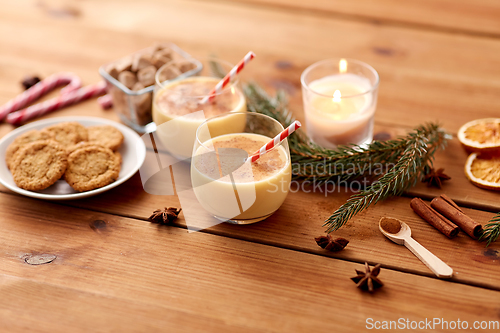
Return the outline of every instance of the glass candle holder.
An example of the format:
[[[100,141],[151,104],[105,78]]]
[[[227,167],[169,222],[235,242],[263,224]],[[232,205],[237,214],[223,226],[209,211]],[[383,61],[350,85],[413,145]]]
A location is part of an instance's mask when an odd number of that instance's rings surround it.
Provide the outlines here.
[[[361,145],[371,143],[373,136],[373,124],[377,101],[379,77],[374,68],[363,62],[351,59],[328,59],[316,63],[305,69],[301,76],[304,110],[308,136],[317,144],[326,148],[335,148],[340,145]]]

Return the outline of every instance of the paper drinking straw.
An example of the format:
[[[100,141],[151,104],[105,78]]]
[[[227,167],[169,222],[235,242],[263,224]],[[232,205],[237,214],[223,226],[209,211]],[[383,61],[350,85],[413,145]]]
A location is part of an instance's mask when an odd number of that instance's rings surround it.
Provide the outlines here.
[[[247,63],[255,57],[255,54],[250,50],[245,56],[237,65],[233,67],[230,71],[222,80],[218,82],[214,89],[208,95],[202,99],[201,104],[204,104],[211,101],[215,98],[217,94],[221,93],[223,89],[228,83],[233,81],[236,77],[239,72],[244,68]]]
[[[265,145],[263,146],[256,152],[249,157],[252,163],[253,162],[257,161],[260,157],[266,153],[271,150],[282,141],[285,139],[297,129],[301,127],[301,123],[298,121],[294,121],[291,125],[284,130]]]

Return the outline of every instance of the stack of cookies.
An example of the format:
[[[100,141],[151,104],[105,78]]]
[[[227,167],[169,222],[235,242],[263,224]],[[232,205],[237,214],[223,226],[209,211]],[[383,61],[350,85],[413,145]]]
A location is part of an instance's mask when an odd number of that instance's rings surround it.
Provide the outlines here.
[[[81,192],[88,191],[105,186],[117,180],[121,169],[121,156],[117,151],[122,144],[124,139],[123,134],[113,126],[107,125],[86,127],[76,122],[66,122],[50,126],[40,130],[32,130],[18,136],[8,147],[6,153],[6,163],[12,173],[14,181],[19,188],[32,191],[39,191],[49,187],[63,177],[74,190]]]

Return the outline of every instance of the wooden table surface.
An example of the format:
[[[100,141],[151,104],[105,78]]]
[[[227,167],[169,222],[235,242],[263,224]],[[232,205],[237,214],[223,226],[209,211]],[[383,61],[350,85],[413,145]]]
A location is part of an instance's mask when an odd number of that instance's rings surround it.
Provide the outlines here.
[[[171,1],[66,0],[0,1],[0,105],[19,93],[22,76],[35,73],[45,77],[55,72],[70,71],[80,75],[86,85],[99,81],[98,66],[159,41],[172,41],[195,56],[215,55],[236,63],[249,49],[258,55],[243,76],[264,86],[270,92],[283,88],[290,94],[290,106],[298,120],[303,120],[299,76],[312,62],[331,57],[347,57],[363,60],[378,70],[381,79],[375,131],[395,137],[425,121],[439,121],[454,137],[445,151],[438,154],[435,164],[453,178],[440,190],[419,184],[402,197],[387,200],[358,215],[333,235],[351,240],[345,251],[328,253],[317,246],[313,238],[325,233],[321,223],[352,194],[346,190],[326,196],[322,193],[291,192],[282,207],[268,220],[248,226],[221,224],[199,232],[188,234],[182,214],[174,226],[164,227],[146,222],[149,215],[157,208],[180,205],[176,196],[157,196],[144,193],[138,173],[120,187],[92,198],[65,202],[49,202],[27,198],[0,187],[0,332],[312,332],[353,332],[368,330],[370,321],[423,321],[437,318],[450,322],[500,321],[500,242],[487,247],[463,234],[451,241],[415,215],[408,205],[414,195],[428,200],[443,192],[457,201],[471,217],[484,224],[500,209],[500,194],[476,188],[464,177],[463,166],[467,156],[456,139],[458,127],[472,119],[500,116],[500,2],[492,0],[344,1],[311,0]],[[389,241],[377,230],[380,216],[392,216],[406,221],[412,228],[414,238],[456,270],[452,281],[439,280],[408,250]],[[350,279],[365,263],[382,263],[381,279],[386,285],[374,294],[361,292]],[[101,110],[94,99],[45,116],[87,115],[117,120],[115,112]],[[49,265],[28,265],[24,258],[40,253],[58,256]],[[0,124],[0,137],[12,130],[12,125]],[[448,331],[437,325],[434,331]]]

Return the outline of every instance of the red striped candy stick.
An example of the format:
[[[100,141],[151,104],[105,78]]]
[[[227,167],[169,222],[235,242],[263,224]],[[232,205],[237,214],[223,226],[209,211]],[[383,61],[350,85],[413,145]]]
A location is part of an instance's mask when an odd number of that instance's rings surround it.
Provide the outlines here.
[[[245,56],[237,65],[233,67],[230,71],[222,80],[218,82],[214,89],[210,92],[208,96],[204,97],[201,102],[201,105],[213,100],[217,94],[221,93],[223,89],[228,83],[233,81],[236,77],[239,72],[244,68],[247,63],[255,57],[255,54],[250,50]]]
[[[29,107],[22,110],[11,113],[7,116],[6,121],[11,124],[15,125],[23,123],[33,118],[41,116],[69,105],[75,104],[81,101],[97,96],[102,95],[106,93],[106,83],[102,80],[101,82],[81,88],[75,91],[68,92],[57,97]]]
[[[259,149],[259,150],[249,157],[251,159],[251,163],[257,161],[260,157],[266,153],[271,150],[282,141],[285,139],[297,129],[301,127],[301,123],[298,121],[294,121],[291,125],[284,130],[265,145]]]
[[[36,84],[27,90],[8,102],[4,105],[0,107],[0,121],[4,119],[11,112],[21,109],[57,87],[63,85],[68,85],[61,90],[62,95],[80,88],[81,86],[81,79],[73,73],[56,73]]]
[[[111,95],[109,94],[105,94],[107,95],[102,96],[97,99],[97,101],[103,110],[106,110],[112,107],[113,107],[113,100]]]

